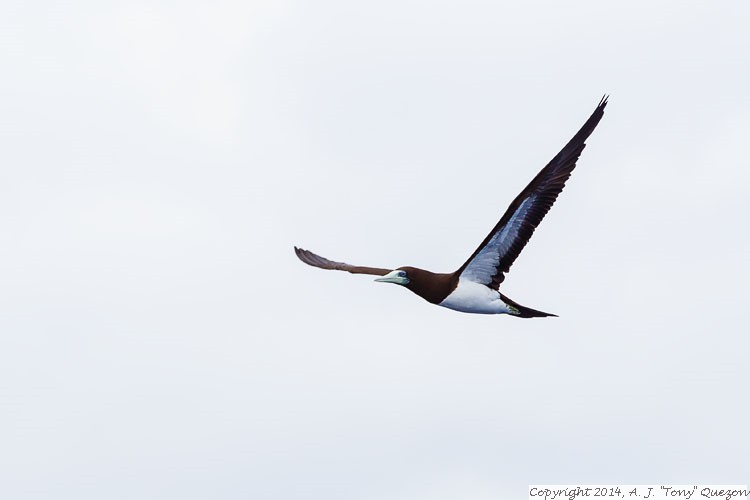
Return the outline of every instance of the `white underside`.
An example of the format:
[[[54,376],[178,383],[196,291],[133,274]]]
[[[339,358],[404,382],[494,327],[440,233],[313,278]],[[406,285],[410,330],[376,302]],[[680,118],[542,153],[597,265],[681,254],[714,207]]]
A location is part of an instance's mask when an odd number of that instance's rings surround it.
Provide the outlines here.
[[[456,289],[441,302],[438,305],[462,312],[484,314],[501,314],[510,313],[509,307],[501,299],[499,292],[479,283],[465,279],[460,278]]]

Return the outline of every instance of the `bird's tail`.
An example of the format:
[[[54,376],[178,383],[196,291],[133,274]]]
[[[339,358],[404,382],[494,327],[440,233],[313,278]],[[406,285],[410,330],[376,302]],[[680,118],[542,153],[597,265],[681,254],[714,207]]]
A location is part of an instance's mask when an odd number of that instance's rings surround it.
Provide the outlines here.
[[[509,307],[511,315],[516,316],[522,318],[545,317],[557,317],[557,315],[536,310],[523,306],[510,299],[502,294],[500,294],[502,299]]]

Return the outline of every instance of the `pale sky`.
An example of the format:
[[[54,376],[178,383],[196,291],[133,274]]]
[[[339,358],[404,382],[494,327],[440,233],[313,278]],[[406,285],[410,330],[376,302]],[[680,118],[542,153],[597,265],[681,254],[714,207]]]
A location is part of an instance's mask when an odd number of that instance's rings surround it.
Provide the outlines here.
[[[750,479],[748,382],[750,249],[748,210],[750,111],[750,5],[746,2],[426,2],[22,2],[10,0],[0,10],[0,499],[483,500],[525,498],[528,484],[746,484]],[[303,265],[291,250],[296,244],[332,259],[383,267],[412,265],[440,272],[453,271],[471,254],[517,194],[581,126],[605,92],[612,98],[566,189],[510,272],[501,290],[525,306],[560,314],[559,318],[523,320],[506,316],[468,315],[433,306],[401,288],[372,282],[372,277],[326,272]]]

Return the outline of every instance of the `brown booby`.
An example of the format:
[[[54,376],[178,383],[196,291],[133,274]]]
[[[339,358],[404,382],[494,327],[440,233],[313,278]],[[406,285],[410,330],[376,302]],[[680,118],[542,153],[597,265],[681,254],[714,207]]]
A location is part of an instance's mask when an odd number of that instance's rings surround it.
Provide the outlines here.
[[[587,121],[568,143],[537,175],[515,199],[497,224],[465,263],[456,272],[440,274],[409,266],[392,269],[357,266],[329,260],[304,249],[294,247],[296,255],[306,264],[324,269],[345,271],[355,274],[366,274],[382,276],[374,281],[397,284],[405,287],[429,302],[461,312],[487,314],[508,314],[522,318],[556,316],[520,305],[499,292],[499,288],[511,266],[559,195],[572,172],[587,140],[603,116],[608,97],[605,95]]]

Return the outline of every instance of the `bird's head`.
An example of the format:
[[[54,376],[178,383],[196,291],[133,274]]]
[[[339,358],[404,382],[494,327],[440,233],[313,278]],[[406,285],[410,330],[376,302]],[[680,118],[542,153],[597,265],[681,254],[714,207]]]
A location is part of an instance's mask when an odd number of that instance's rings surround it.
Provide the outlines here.
[[[404,286],[408,285],[412,279],[409,274],[409,268],[403,267],[394,270],[387,274],[382,277],[375,279],[376,282],[392,283]]]
[[[440,303],[456,286],[458,279],[455,273],[447,274],[438,274],[418,268],[405,266],[398,268],[375,280],[379,282],[392,283],[400,285],[404,287],[428,301],[432,303]]]

